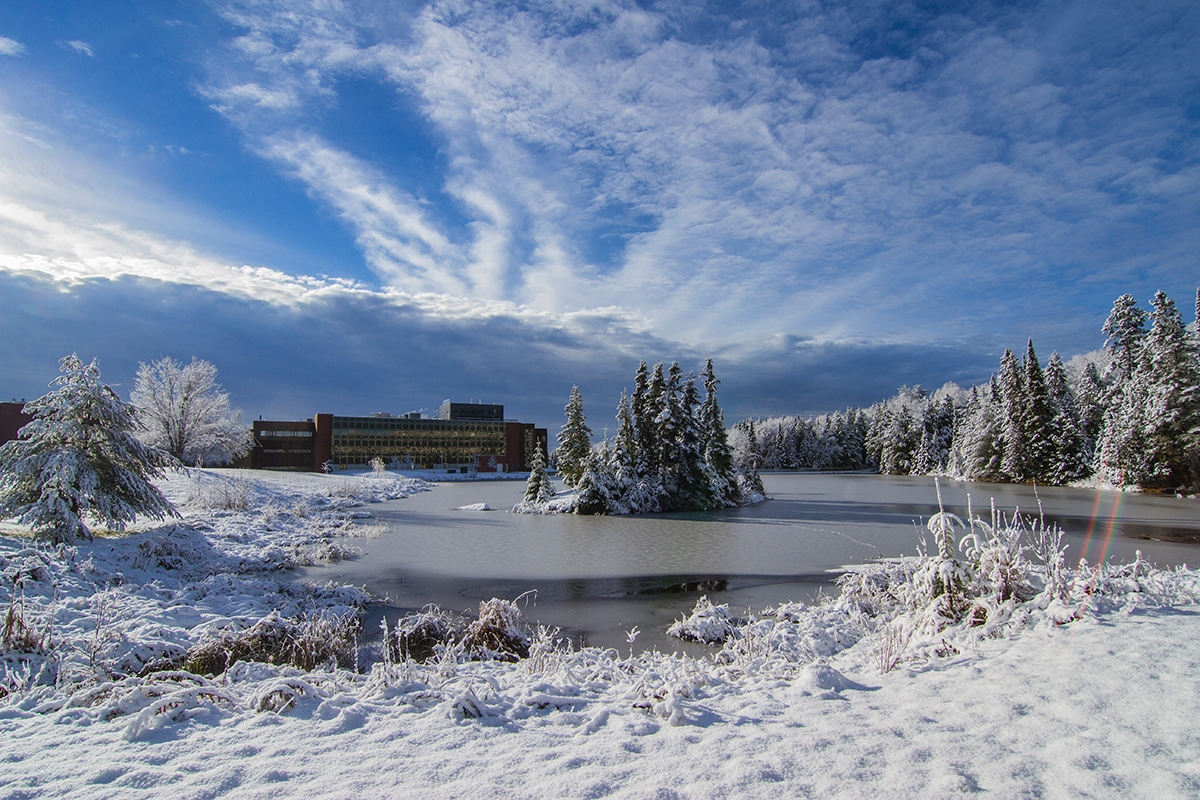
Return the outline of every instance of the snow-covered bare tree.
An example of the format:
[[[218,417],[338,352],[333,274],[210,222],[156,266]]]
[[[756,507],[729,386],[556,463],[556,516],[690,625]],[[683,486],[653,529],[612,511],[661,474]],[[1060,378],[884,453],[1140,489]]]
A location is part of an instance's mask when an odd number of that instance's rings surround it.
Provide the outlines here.
[[[134,435],[136,410],[102,382],[96,360],[86,365],[74,354],[60,360],[61,375],[51,384],[54,390],[23,407],[34,420],[22,428],[17,439],[0,446],[0,517],[13,517],[32,526],[37,536],[59,543],[93,538],[87,521],[94,520],[117,532],[140,515],[160,520],[177,512],[150,480],[177,463],[169,454],[140,442]]]
[[[573,386],[568,403],[565,408],[566,420],[557,437],[559,447],[556,452],[558,469],[567,487],[575,487],[583,474],[588,458],[591,453],[591,438],[592,432],[586,424],[586,417],[583,412],[583,402],[577,386]]]
[[[230,407],[229,398],[216,380],[217,370],[211,362],[194,359],[185,366],[169,357],[148,364],[140,362],[130,400],[138,407],[139,436],[145,443],[166,451],[186,465],[212,465],[229,463],[245,455],[253,445],[251,434],[241,421],[241,411]]]

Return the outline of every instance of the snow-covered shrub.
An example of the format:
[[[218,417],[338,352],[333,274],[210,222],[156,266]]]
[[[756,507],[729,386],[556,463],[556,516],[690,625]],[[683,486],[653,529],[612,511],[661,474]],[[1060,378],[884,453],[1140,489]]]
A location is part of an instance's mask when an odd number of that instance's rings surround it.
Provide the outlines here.
[[[376,476],[383,476],[387,470],[387,463],[380,457],[376,456],[369,461],[368,464],[374,472]]]
[[[209,637],[188,651],[183,664],[188,672],[203,675],[219,675],[237,661],[254,661],[272,664],[288,664],[307,670],[331,663],[350,670],[357,666],[357,642],[362,622],[355,616],[306,615],[297,619],[286,619],[276,610],[242,632],[221,632]]]
[[[406,615],[398,620],[394,628],[389,628],[385,619],[382,623],[383,635],[383,655],[385,663],[391,664],[406,660],[424,661],[436,656],[439,646],[445,646],[462,638],[466,631],[466,621],[460,616],[442,609],[435,605],[428,605],[419,612]]]
[[[528,622],[517,606],[515,602],[497,598],[479,603],[479,617],[468,625],[463,641],[464,646],[470,655],[487,660],[517,660],[529,656],[529,647],[532,631]]]
[[[735,623],[730,614],[728,604],[713,605],[706,595],[698,599],[690,616],[672,623],[666,634],[682,639],[712,644],[724,642],[734,630]]]
[[[18,594],[15,582],[12,594],[4,616],[2,629],[0,629],[0,652],[38,652],[42,650],[47,637],[47,632],[38,630],[36,624],[28,620],[24,595]]]
[[[187,505],[203,509],[237,511],[248,511],[256,502],[255,492],[250,481],[240,478],[227,478],[223,476],[217,476],[198,470],[187,470],[194,475],[194,481],[184,501]]]

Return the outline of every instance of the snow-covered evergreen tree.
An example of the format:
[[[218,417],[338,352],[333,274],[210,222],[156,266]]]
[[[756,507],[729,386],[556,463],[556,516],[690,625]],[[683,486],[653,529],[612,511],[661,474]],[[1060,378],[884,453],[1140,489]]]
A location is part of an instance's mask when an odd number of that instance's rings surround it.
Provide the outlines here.
[[[591,441],[592,432],[586,423],[581,395],[577,386],[573,386],[568,403],[565,408],[566,421],[556,438],[560,445],[556,452],[558,469],[566,486],[575,487],[582,475],[586,465],[586,461],[592,452]]]
[[[739,424],[746,438],[746,445],[740,452],[737,466],[739,488],[743,496],[749,496],[755,493],[766,495],[759,472],[761,460],[754,420],[747,420]]]
[[[1027,467],[1030,457],[1025,432],[1024,418],[1028,400],[1022,372],[1014,355],[1007,347],[1001,361],[998,384],[1002,424],[1000,472],[1003,480],[1022,482],[1028,477]]]
[[[584,461],[584,468],[577,483],[577,492],[576,513],[582,515],[603,515],[609,513],[618,500],[614,489],[615,480],[610,468],[611,456],[606,439],[597,450],[593,450]]]
[[[686,479],[684,474],[686,470],[683,448],[683,432],[687,423],[680,396],[682,370],[674,361],[668,370],[659,395],[658,414],[654,420],[658,450],[657,462],[660,479],[672,505],[679,501],[680,492]]]
[[[720,382],[715,376],[712,359],[708,358],[702,375],[705,393],[700,416],[700,423],[704,438],[704,459],[712,473],[712,486],[716,503],[722,506],[734,505],[741,499],[736,480],[733,454],[729,445],[724,416],[717,399],[717,387]]]
[[[1143,367],[1143,348],[1146,314],[1138,307],[1132,295],[1126,294],[1117,299],[1102,329],[1107,336],[1105,346],[1113,358],[1106,372],[1108,390],[1105,402],[1105,414],[1097,446],[1096,471],[1105,480],[1118,486],[1139,485],[1154,473],[1147,457],[1145,434],[1145,418],[1150,376]]]
[[[241,411],[230,406],[229,397],[216,380],[217,370],[212,363],[194,358],[186,366],[168,357],[151,363],[139,363],[130,400],[138,409],[138,437],[147,444],[167,452],[183,463],[190,465],[217,465],[230,463],[244,456],[253,445],[252,433],[242,422]]]
[[[136,408],[122,401],[110,387],[102,383],[96,360],[86,365],[74,354],[60,360],[61,375],[52,382],[53,390],[23,408],[34,419],[20,430],[18,438],[0,446],[0,517],[13,517],[33,527],[37,536],[61,543],[93,538],[88,519],[120,532],[140,515],[156,519],[178,515],[172,505],[150,481],[165,469],[178,464],[169,454],[140,442],[135,436]]]
[[[531,460],[531,471],[527,481],[524,499],[526,502],[542,504],[546,502],[555,495],[555,491],[547,473],[545,453],[540,445],[535,448],[535,452]]]
[[[715,475],[706,458],[706,445],[707,433],[703,419],[703,409],[694,377],[689,375],[683,382],[680,393],[681,426],[679,440],[680,463],[679,482],[679,496],[682,507],[690,509],[708,509],[720,507],[714,485]]]
[[[1075,398],[1068,381],[1065,369],[1058,353],[1054,350],[1045,371],[1045,383],[1052,411],[1050,430],[1052,445],[1051,458],[1043,482],[1059,485],[1066,484],[1087,476],[1089,472],[1090,453],[1088,443],[1083,431]]]
[[[1078,409],[1081,432],[1084,438],[1083,449],[1086,456],[1089,472],[1094,468],[1096,444],[1099,438],[1105,412],[1104,402],[1106,393],[1098,368],[1094,362],[1088,361],[1080,374],[1077,384],[1075,396]]]
[[[1114,357],[1109,369],[1115,372],[1115,382],[1119,383],[1130,379],[1138,368],[1142,341],[1145,336],[1146,313],[1137,307],[1136,300],[1129,294],[1124,294],[1117,299],[1101,331],[1107,336],[1105,346]]]
[[[1144,339],[1143,356],[1140,365],[1147,391],[1144,421],[1149,473],[1146,484],[1170,488],[1195,486],[1200,477],[1195,470],[1200,457],[1200,352],[1195,337],[1187,331],[1173,301],[1159,290],[1151,301],[1151,327]]]
[[[1026,445],[1026,460],[1024,466],[1024,479],[1045,483],[1050,480],[1049,476],[1055,457],[1052,424],[1054,414],[1045,379],[1031,339],[1027,343],[1027,352],[1023,361],[1024,372],[1023,385],[1025,392],[1025,406],[1021,412],[1022,435]]]

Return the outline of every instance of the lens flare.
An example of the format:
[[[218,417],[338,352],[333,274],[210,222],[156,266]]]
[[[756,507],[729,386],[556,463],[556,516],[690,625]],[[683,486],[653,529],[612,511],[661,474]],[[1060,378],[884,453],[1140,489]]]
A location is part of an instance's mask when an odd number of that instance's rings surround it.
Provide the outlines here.
[[[1080,558],[1087,558],[1089,563],[1096,564],[1102,563],[1107,557],[1112,541],[1114,532],[1118,523],[1124,496],[1124,492],[1107,493],[1097,489],[1093,511],[1090,518]],[[1102,522],[1100,527],[1104,530],[1098,543],[1100,551],[1096,559],[1089,558],[1091,546],[1098,522]],[[1111,510],[1103,521],[1100,512],[1106,493],[1114,497]]]

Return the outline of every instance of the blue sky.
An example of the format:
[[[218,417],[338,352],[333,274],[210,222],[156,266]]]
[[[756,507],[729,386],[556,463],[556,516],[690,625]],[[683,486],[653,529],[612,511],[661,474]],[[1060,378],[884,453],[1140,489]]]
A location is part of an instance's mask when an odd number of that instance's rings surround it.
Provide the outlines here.
[[[882,399],[903,384],[983,381],[1006,346],[1077,355],[1101,346],[1100,327],[1114,298],[1127,291],[1144,301],[1161,288],[1189,312],[1200,277],[1200,9],[1194,2],[923,3],[341,2],[12,2],[0,7],[0,396],[39,396],[66,352],[99,357],[105,379],[129,389],[138,360],[201,357],[217,363],[223,383],[249,417],[433,409],[446,397],[504,402],[512,415],[557,428],[570,385],[580,384],[594,428],[601,429],[640,360],[678,360],[689,369],[714,356],[728,417],[820,411]]]

